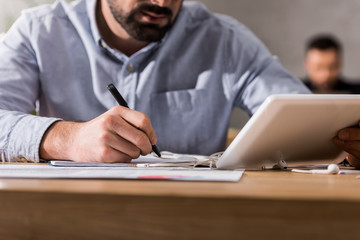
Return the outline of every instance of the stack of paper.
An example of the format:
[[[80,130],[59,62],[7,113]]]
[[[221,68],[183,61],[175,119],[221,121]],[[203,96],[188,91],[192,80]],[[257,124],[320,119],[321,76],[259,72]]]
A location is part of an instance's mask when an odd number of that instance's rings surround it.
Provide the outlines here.
[[[146,168],[122,167],[114,167],[110,166],[102,167],[56,167],[46,164],[0,164],[0,178],[32,178],[65,179],[147,179],[192,181],[239,181],[244,171],[218,170],[212,170],[208,168],[195,169],[183,168],[179,167],[173,168],[162,168],[150,167]]]
[[[207,167],[197,168],[194,166],[200,163],[208,164],[209,157],[193,155],[183,155],[168,153],[163,154],[164,158],[160,158],[150,155],[133,160],[131,163],[85,163],[69,161],[50,161],[49,164],[0,164],[0,178],[36,178],[87,179],[144,179],[194,181],[239,181],[243,173],[243,170],[218,170]]]

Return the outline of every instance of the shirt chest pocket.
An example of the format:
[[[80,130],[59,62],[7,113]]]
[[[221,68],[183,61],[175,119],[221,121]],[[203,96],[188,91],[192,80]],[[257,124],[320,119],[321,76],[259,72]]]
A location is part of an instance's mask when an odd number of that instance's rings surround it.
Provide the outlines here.
[[[205,144],[209,137],[206,121],[206,113],[209,107],[207,99],[208,96],[206,90],[202,89],[191,89],[189,90],[171,91],[152,95],[151,101],[152,119],[152,123],[158,138],[158,146],[163,150],[179,153],[201,153],[201,147]]]

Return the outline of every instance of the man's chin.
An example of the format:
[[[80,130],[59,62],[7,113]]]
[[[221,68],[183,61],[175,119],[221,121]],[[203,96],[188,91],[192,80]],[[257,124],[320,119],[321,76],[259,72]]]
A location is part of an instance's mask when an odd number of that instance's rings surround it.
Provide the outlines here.
[[[156,42],[161,40],[165,35],[168,30],[167,28],[160,28],[146,27],[142,27],[140,30],[133,34],[131,34],[133,38],[139,41],[150,42]]]

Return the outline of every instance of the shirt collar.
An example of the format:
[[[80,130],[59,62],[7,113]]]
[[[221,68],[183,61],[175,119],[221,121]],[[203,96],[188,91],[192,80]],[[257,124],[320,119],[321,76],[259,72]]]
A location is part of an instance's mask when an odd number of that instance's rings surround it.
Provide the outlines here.
[[[94,40],[99,44],[100,44],[101,36],[98,29],[96,20],[96,16],[97,0],[88,0],[87,2],[86,0],[87,7],[87,11],[90,23],[91,30]]]

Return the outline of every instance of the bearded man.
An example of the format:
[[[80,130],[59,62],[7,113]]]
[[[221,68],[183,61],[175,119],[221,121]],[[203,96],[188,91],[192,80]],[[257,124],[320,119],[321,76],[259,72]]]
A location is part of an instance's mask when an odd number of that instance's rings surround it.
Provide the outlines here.
[[[42,6],[25,11],[6,35],[0,46],[0,149],[3,162],[23,158],[37,163],[40,159],[63,159],[92,162],[126,162],[150,152],[155,143],[160,149],[181,153],[209,154],[224,150],[230,115],[233,107],[241,107],[251,116],[265,99],[272,94],[291,93],[311,93],[302,83],[287,72],[259,40],[243,25],[230,17],[212,13],[201,3],[178,0],[77,0],[70,4],[60,0],[51,5]],[[106,88],[109,83],[113,83],[128,103],[130,109],[118,105]],[[29,114],[39,102],[38,115]]]

